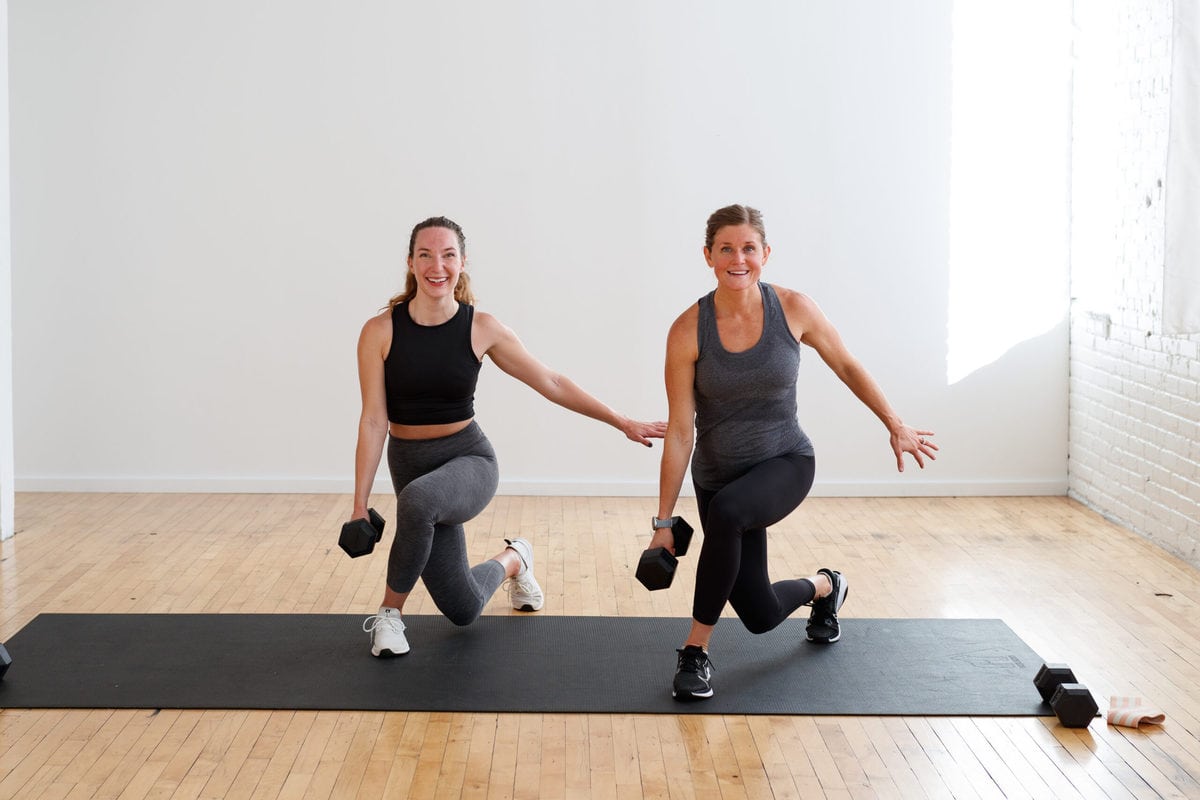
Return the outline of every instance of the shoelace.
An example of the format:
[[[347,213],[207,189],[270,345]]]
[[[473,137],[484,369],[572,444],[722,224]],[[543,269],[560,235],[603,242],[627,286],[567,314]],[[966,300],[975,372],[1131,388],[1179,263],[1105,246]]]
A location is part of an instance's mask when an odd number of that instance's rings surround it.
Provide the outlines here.
[[[404,629],[403,623],[399,618],[378,614],[367,618],[362,625],[364,632],[371,633],[377,628],[384,626],[386,631],[393,633],[402,633]]]
[[[811,604],[815,614],[822,615],[828,615],[834,612],[834,596],[832,592],[830,594],[812,601]]]
[[[528,595],[534,595],[540,593],[537,587],[524,578],[519,578],[515,576],[506,580],[504,586],[505,590],[511,599],[513,594],[519,592]]]
[[[830,593],[823,597],[811,601],[811,605],[815,613],[826,615],[836,615],[838,609],[836,605],[839,586],[834,585]]]
[[[810,624],[814,623],[824,627],[833,628],[837,613],[836,611],[834,594],[832,592],[824,597],[813,601],[812,604],[813,611],[810,617]]]
[[[680,650],[678,668],[679,671],[689,672],[698,674],[702,673],[706,664],[711,666],[711,660],[706,653],[688,652]]]
[[[522,566],[518,574],[507,579],[504,583],[504,587],[510,598],[516,591],[531,595],[539,593],[539,587],[528,579],[531,574],[528,564],[520,550],[510,544],[509,548],[517,554]]]

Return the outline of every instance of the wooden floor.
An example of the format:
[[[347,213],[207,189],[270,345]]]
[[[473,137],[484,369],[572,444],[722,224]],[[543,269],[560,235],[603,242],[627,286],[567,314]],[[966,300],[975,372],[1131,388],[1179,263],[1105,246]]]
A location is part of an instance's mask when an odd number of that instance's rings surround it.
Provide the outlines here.
[[[1099,718],[1085,731],[1063,729],[1051,718],[801,717],[213,711],[7,710],[0,712],[0,798],[651,797],[677,798],[1200,797],[1200,590],[1200,572],[1066,498],[812,499],[771,532],[773,576],[799,576],[825,565],[845,571],[853,588],[841,618],[847,626],[857,617],[1000,617],[1045,659],[1068,662],[1105,708],[1110,695],[1142,695],[1167,713],[1166,724],[1139,730],[1109,727]],[[372,613],[381,598],[385,556],[348,560],[334,544],[349,499],[325,495],[222,495],[18,494],[17,537],[0,545],[0,640],[7,639],[40,612]],[[632,566],[648,539],[649,499],[500,497],[468,527],[469,549],[480,560],[497,552],[503,537],[519,533],[535,542],[538,576],[548,596],[543,614],[689,616],[694,559],[684,559],[675,588],[650,595],[632,579]],[[435,613],[422,587],[417,589],[407,613]],[[484,613],[511,614],[500,591]],[[719,625],[712,649],[718,665],[722,626],[741,624],[730,618]],[[387,498],[376,498],[378,510],[391,519]],[[681,512],[695,520],[694,506],[685,499]]]

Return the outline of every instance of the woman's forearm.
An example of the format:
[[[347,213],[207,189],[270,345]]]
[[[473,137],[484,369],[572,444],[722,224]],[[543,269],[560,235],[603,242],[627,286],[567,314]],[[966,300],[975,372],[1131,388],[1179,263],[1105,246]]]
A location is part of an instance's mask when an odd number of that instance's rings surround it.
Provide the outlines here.
[[[386,422],[381,423],[377,421],[360,419],[355,459],[354,502],[355,517],[365,516],[370,496],[381,459],[387,428]]]

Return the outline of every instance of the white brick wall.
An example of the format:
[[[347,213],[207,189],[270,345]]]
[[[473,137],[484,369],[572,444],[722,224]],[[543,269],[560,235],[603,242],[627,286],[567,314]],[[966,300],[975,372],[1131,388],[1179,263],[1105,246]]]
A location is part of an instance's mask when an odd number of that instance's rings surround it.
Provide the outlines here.
[[[1078,94],[1074,111],[1074,171],[1111,194],[1110,225],[1097,224],[1107,218],[1089,212],[1092,201],[1079,195],[1082,181],[1076,180],[1077,214],[1073,217],[1072,285],[1104,283],[1108,298],[1098,303],[1094,296],[1073,303],[1070,346],[1069,495],[1200,567],[1200,335],[1167,338],[1161,335],[1164,236],[1163,179],[1165,173],[1170,87],[1171,0],[1122,0],[1114,3],[1077,4],[1077,85],[1101,75],[1103,86],[1111,86],[1111,107]],[[1112,158],[1097,157],[1088,146],[1102,140]]]

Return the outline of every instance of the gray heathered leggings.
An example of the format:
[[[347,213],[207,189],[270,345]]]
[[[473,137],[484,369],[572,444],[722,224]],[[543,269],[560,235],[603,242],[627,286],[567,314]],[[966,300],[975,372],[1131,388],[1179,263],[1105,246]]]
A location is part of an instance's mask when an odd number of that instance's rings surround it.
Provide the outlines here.
[[[506,577],[504,566],[492,559],[470,568],[468,563],[463,523],[477,516],[491,500],[498,486],[498,468],[494,450],[479,426],[475,423],[450,436],[429,440],[407,440],[389,436],[387,457],[397,501],[395,532],[388,563],[387,585],[394,591],[407,594],[420,576],[438,609],[456,625],[468,625],[477,619],[483,608]]]

